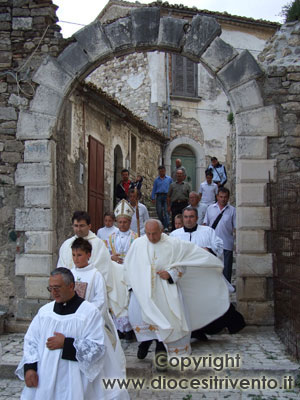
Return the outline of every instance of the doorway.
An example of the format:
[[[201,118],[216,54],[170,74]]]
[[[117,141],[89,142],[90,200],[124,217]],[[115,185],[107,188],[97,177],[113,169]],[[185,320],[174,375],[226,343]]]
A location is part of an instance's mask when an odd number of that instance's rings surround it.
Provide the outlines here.
[[[191,149],[189,147],[181,145],[181,146],[176,147],[172,153],[171,158],[171,171],[174,171],[176,168],[175,161],[179,158],[182,162],[182,166],[185,167],[187,176],[186,177],[185,181],[186,181],[190,184],[191,188],[192,191],[196,190],[196,159],[195,155]]]
[[[89,136],[88,149],[89,149],[88,170],[88,211],[91,218],[91,228],[92,232],[97,232],[98,229],[103,226],[103,214],[104,192],[104,145],[102,144],[91,136]]]

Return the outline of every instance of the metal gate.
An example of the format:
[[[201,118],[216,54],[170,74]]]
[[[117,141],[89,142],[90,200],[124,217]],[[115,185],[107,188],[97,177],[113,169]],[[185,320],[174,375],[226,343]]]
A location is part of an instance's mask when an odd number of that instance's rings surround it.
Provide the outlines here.
[[[294,355],[299,361],[300,357],[300,177],[295,177],[288,179],[284,179],[276,183],[271,183],[269,193],[270,197],[271,219],[270,251],[273,253],[274,285],[275,327],[278,334],[287,347],[288,351]]]

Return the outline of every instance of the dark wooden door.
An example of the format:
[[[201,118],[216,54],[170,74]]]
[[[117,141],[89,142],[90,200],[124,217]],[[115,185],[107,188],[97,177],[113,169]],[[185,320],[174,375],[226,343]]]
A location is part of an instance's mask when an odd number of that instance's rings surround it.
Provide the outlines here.
[[[91,217],[91,230],[96,233],[99,228],[103,226],[103,214],[104,192],[104,146],[98,141],[91,136],[89,136],[89,153],[88,172],[89,176],[88,183],[88,211]]]

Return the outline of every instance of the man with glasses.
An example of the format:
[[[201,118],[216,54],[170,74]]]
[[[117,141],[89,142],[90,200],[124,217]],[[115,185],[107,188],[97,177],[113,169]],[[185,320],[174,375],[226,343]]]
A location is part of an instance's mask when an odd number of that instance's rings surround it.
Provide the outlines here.
[[[38,400],[43,399],[59,400],[64,399],[94,399],[99,398],[129,399],[127,391],[118,389],[117,384],[114,389],[105,390],[101,378],[123,378],[124,375],[114,353],[112,345],[104,329],[103,319],[99,310],[92,304],[79,297],[74,290],[75,284],[72,272],[65,268],[58,268],[51,272],[48,289],[51,293],[53,301],[41,307],[29,327],[24,340],[24,352],[23,357],[17,368],[16,373],[19,378],[25,381],[25,385],[21,398]]]
[[[77,237],[81,237],[89,241],[92,246],[92,254],[89,262],[94,264],[94,265],[102,274],[108,287],[107,289],[109,292],[109,287],[111,287],[111,284],[109,280],[110,258],[109,253],[103,241],[96,236],[91,230],[91,224],[90,217],[88,213],[84,211],[75,211],[72,217],[72,223],[74,234],[74,236],[68,239],[64,242],[60,248],[59,253],[59,257],[57,267],[64,267],[69,269],[76,268],[73,262],[71,245]]]

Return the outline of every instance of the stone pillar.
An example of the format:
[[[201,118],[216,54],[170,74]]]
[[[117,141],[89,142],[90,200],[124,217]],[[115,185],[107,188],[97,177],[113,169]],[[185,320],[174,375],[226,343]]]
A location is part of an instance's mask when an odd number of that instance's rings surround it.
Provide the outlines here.
[[[272,262],[272,255],[267,252],[266,241],[266,230],[270,230],[270,210],[267,204],[267,184],[269,180],[269,174],[272,181],[276,180],[276,160],[267,160],[267,136],[276,136],[278,132],[276,121],[276,112],[274,107],[260,107],[246,112],[242,112],[236,115],[237,135],[237,185],[236,194],[237,216],[237,243],[236,247],[237,257],[237,293],[238,307],[250,324],[269,325],[274,323],[273,308],[272,279],[273,275]],[[254,93],[257,84],[252,83]]]
[[[43,126],[37,117],[35,121],[27,110],[37,90],[37,86],[31,78],[42,62],[48,55],[57,56],[65,42],[59,33],[60,27],[55,24],[57,20],[55,12],[57,8],[51,1],[9,1],[1,0],[0,39],[0,69],[1,73],[0,92],[0,220],[1,228],[0,275],[0,306],[4,306],[19,320],[29,320],[34,316],[37,310],[49,296],[46,289],[47,279],[52,263],[53,241],[50,232],[53,228],[53,194],[55,146],[53,141],[43,140]],[[23,115],[22,122],[27,118],[27,122],[20,127],[20,115]]]

